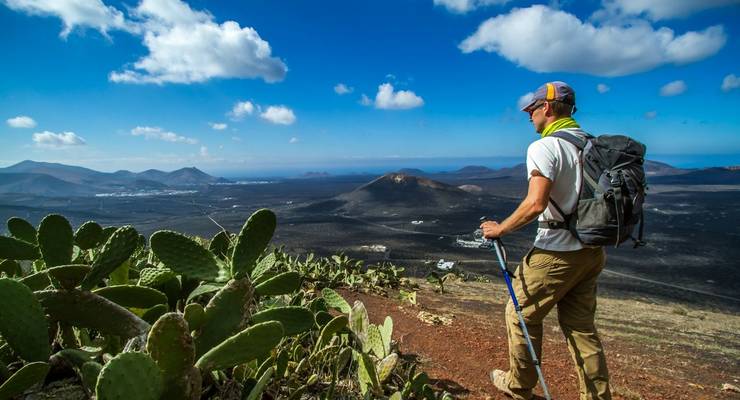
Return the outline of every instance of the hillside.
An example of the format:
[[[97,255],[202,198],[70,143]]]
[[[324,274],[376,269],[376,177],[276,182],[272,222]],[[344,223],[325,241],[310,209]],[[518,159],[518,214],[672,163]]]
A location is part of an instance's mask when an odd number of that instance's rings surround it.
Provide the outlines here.
[[[125,170],[121,170],[111,173],[101,172],[86,168],[55,163],[38,162],[27,160],[5,168],[0,168],[0,193],[27,194],[55,197],[80,196],[91,196],[101,193],[160,191],[178,187],[204,185],[230,182],[222,178],[213,177],[194,167],[184,168],[170,172],[166,172],[152,169],[138,173]]]

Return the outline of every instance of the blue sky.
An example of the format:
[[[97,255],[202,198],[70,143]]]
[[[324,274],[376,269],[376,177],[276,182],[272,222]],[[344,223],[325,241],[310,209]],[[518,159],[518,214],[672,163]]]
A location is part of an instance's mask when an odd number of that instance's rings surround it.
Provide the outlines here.
[[[26,159],[80,165],[106,171],[155,168],[169,170],[192,165],[212,173],[249,175],[265,171],[347,170],[386,166],[429,167],[469,163],[464,159],[494,166],[523,160],[527,145],[536,138],[527,117],[516,105],[545,81],[564,80],[576,89],[579,111],[575,118],[591,133],[624,133],[646,143],[650,158],[688,166],[740,164],[740,34],[740,0],[621,0],[538,2],[495,0],[296,1],[64,0],[0,0],[0,53],[1,167]]]

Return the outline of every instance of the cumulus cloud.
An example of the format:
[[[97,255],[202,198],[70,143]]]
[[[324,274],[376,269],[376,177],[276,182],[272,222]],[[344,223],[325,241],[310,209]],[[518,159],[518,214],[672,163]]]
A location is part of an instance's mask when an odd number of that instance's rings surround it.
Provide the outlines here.
[[[80,146],[86,144],[85,140],[73,132],[68,132],[56,133],[48,131],[42,131],[44,132],[34,133],[32,137],[33,142],[39,147],[50,148],[65,148],[75,146]]]
[[[409,109],[422,106],[424,103],[423,99],[412,91],[403,90],[395,91],[393,86],[389,82],[379,85],[375,100],[375,107],[379,109]]]
[[[654,21],[669,19],[674,18],[686,17],[704,10],[714,8],[735,4],[740,4],[740,0],[630,0],[605,0],[603,3],[603,9],[594,14],[596,18],[610,18],[626,16],[644,16]]]
[[[107,6],[100,0],[4,0],[3,2],[10,8],[30,15],[47,16],[52,16],[60,18],[63,24],[63,29],[59,35],[65,39],[76,27],[85,28],[90,28],[100,31],[105,37],[110,30],[117,30],[136,31],[135,26],[126,21],[122,12],[111,6]]]
[[[363,93],[361,96],[360,101],[359,101],[361,105],[366,106],[370,106],[374,103],[373,102],[367,95]]]
[[[647,119],[655,119],[657,115],[657,111],[649,111],[645,113],[644,116]]]
[[[342,95],[354,92],[354,88],[346,86],[344,83],[338,83],[338,84],[334,86],[334,90],[337,94]]]
[[[299,138],[295,137],[293,137],[289,140],[289,144],[295,144],[299,142]]]
[[[143,44],[149,49],[149,54],[121,70],[110,73],[109,78],[112,82],[147,84],[182,83],[186,84],[206,81],[215,78],[261,78],[267,82],[275,82],[283,79],[287,71],[287,67],[280,58],[273,57],[270,45],[252,27],[241,27],[236,21],[226,21],[220,24],[215,21],[213,16],[206,12],[192,10],[189,5],[179,0],[143,0],[139,6],[132,10],[132,15],[138,19],[143,32]]]
[[[36,122],[30,117],[26,116],[16,116],[18,117],[11,118],[6,120],[7,125],[14,128],[32,128],[36,126]]]
[[[571,14],[540,5],[535,5],[527,8],[514,9],[507,14],[498,15],[483,22],[473,34],[460,43],[459,47],[465,54],[480,50],[498,54],[508,60],[535,72],[561,72],[584,73],[599,76],[621,76],[650,70],[665,64],[684,64],[700,60],[716,54],[726,43],[727,38],[722,25],[712,26],[702,31],[691,31],[678,36],[669,28],[654,29],[646,22],[635,21],[625,26],[613,25],[598,26],[580,20]]]
[[[294,123],[296,119],[295,115],[292,110],[284,106],[280,105],[278,106],[269,106],[264,112],[260,114],[260,117],[274,124],[286,125],[290,125]]]
[[[722,90],[726,92],[740,87],[740,78],[734,75],[734,74],[730,74],[726,76],[725,76],[722,83],[721,88]]]
[[[235,119],[240,119],[247,115],[252,115],[255,109],[254,104],[250,101],[244,101],[242,102],[237,102],[232,108],[230,115]]]
[[[608,92],[610,89],[610,87],[605,84],[601,83],[599,83],[596,88],[597,88],[597,91],[602,94]]]
[[[229,126],[225,123],[209,123],[209,124],[213,130],[224,130]]]
[[[534,95],[534,93],[532,92],[528,92],[518,98],[517,103],[517,108],[520,110],[524,108],[526,106],[531,102]]]
[[[687,86],[683,80],[677,80],[669,83],[661,87],[660,92],[660,96],[675,96],[681,94],[685,92],[687,88]]]
[[[176,143],[184,143],[193,145],[199,142],[195,139],[185,137],[170,131],[166,131],[159,127],[138,126],[130,131],[133,136],[143,136],[147,139],[153,139]]]
[[[434,0],[434,5],[444,7],[450,12],[463,14],[480,7],[495,5],[502,5],[507,3],[511,0]]]

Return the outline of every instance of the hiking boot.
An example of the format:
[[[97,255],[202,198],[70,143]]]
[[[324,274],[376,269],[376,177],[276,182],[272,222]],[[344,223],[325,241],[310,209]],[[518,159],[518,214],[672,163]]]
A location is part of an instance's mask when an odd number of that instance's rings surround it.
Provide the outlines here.
[[[489,372],[489,377],[491,381],[498,390],[506,395],[515,399],[522,398],[514,395],[511,391],[508,386],[507,376],[507,372],[497,369],[495,369]]]

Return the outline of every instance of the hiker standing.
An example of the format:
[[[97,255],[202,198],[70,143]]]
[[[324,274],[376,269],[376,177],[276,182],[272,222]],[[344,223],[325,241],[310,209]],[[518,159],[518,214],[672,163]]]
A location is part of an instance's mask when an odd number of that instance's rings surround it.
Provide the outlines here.
[[[485,238],[498,238],[522,227],[539,217],[540,225],[532,248],[526,255],[516,271],[513,286],[538,359],[541,359],[543,320],[553,307],[557,305],[559,323],[576,366],[581,399],[611,399],[605,354],[594,324],[596,305],[596,281],[605,264],[605,253],[602,247],[584,245],[567,229],[549,229],[548,224],[564,220],[561,210],[570,211],[576,208],[583,179],[579,149],[567,141],[550,135],[557,131],[564,131],[581,139],[587,136],[571,116],[576,111],[574,90],[563,82],[549,82],[538,88],[529,104],[521,110],[530,114],[530,119],[541,138],[530,145],[527,151],[528,194],[517,209],[501,223],[490,221],[480,224]],[[506,312],[510,366],[508,371],[491,370],[490,377],[496,388],[518,400],[530,399],[538,378],[512,300],[507,303]]]

